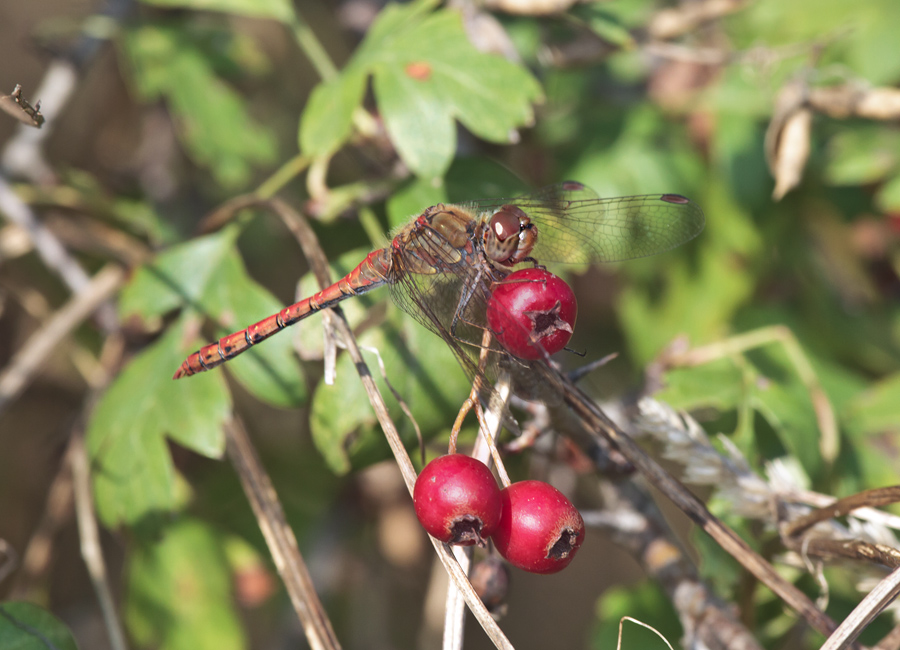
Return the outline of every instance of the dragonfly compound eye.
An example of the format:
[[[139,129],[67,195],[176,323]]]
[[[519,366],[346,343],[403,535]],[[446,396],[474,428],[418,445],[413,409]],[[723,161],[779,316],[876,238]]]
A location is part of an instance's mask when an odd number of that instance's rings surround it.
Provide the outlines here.
[[[527,216],[520,208],[510,205],[505,205],[491,217],[490,226],[494,234],[498,241],[503,242],[512,237],[517,237],[522,230],[530,221]]]

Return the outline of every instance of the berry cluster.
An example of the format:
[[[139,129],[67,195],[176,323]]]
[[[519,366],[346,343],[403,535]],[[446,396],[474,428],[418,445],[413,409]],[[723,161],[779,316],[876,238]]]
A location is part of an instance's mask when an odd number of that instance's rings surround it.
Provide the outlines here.
[[[439,540],[452,545],[483,545],[491,537],[498,552],[512,565],[533,573],[548,574],[560,571],[571,562],[584,540],[584,523],[578,511],[564,495],[547,483],[531,480],[511,484],[501,490],[487,466],[471,457],[455,453],[455,433],[451,438],[451,453],[434,460],[423,469],[414,487],[414,503],[417,516],[426,531]],[[540,266],[515,271],[492,286],[486,314],[491,332],[507,352],[521,359],[536,360],[562,350],[572,336],[577,310],[574,293],[564,281]]]
[[[533,573],[548,574],[560,571],[571,562],[584,539],[584,523],[578,511],[562,493],[547,483],[533,480],[520,481],[500,490],[489,469],[477,459],[461,454],[451,454],[434,459],[421,471],[414,489],[414,503],[417,516],[426,531],[443,542],[460,545],[484,544],[486,538],[491,537],[499,553],[514,566]]]

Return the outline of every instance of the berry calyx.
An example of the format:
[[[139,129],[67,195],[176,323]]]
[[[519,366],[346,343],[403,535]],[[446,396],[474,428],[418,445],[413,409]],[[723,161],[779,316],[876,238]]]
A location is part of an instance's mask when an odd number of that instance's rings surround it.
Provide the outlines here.
[[[505,559],[518,568],[534,573],[549,574],[560,571],[571,562],[584,540],[585,528],[581,515],[571,502],[557,489],[546,483],[532,479],[512,484],[500,492],[503,503],[501,519],[493,538],[496,548]]]
[[[451,454],[434,459],[423,469],[416,481],[413,494],[415,511],[420,522],[427,532],[441,541],[453,545],[467,546],[476,544],[483,546],[484,540],[493,534],[499,522],[502,508],[499,489],[493,475],[486,465],[477,459],[461,454]]]
[[[577,314],[577,304],[574,294],[568,284],[560,278],[542,268],[527,268],[513,272],[504,280],[493,285],[486,313],[489,326],[498,340],[508,352],[522,359],[533,360],[562,350],[571,338]]]

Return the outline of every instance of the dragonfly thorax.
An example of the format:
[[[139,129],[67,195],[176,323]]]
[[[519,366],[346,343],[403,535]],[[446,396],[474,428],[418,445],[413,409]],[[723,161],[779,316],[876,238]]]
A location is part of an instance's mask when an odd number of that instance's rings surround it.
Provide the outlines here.
[[[488,227],[484,233],[484,252],[490,260],[505,266],[511,267],[525,260],[531,253],[537,241],[537,228],[525,212],[513,205],[504,205],[490,217]]]

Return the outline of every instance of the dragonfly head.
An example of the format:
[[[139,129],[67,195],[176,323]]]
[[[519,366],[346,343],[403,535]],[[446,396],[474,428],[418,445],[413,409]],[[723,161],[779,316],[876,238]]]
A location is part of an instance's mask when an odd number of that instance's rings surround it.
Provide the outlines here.
[[[511,267],[521,262],[530,255],[537,241],[537,227],[531,221],[527,214],[518,207],[513,205],[504,205],[491,216],[488,229],[484,235],[484,248],[489,259],[502,265]]]

